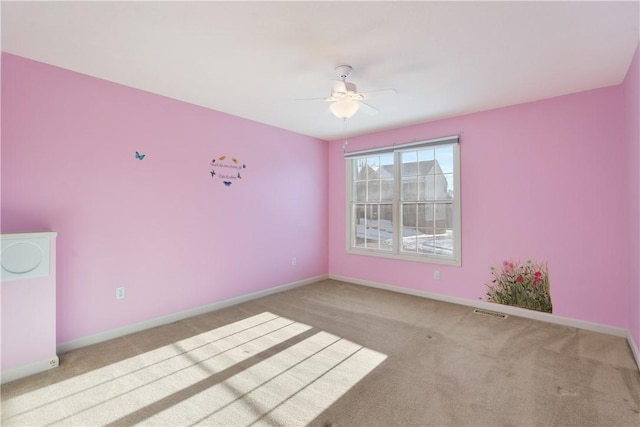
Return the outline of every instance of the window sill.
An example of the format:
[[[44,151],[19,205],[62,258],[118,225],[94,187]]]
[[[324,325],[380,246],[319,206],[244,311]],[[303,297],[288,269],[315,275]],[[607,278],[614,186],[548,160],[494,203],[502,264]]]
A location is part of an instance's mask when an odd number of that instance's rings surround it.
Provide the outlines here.
[[[389,252],[384,252],[372,250],[348,248],[346,252],[352,255],[368,256],[380,258],[385,258],[403,261],[420,262],[430,264],[445,265],[459,267],[461,266],[461,261],[459,258],[455,259],[435,256],[421,255],[412,255],[402,254],[402,255]]]

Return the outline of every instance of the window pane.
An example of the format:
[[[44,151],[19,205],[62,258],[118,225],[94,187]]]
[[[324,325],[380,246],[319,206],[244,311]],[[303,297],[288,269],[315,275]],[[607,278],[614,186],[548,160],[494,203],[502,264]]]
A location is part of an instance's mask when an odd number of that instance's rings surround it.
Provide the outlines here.
[[[354,200],[357,201],[362,202],[366,201],[366,181],[357,181],[355,184],[355,196]]]
[[[446,174],[444,175],[443,175],[446,181],[446,195],[447,196],[442,199],[453,199],[454,195],[454,179],[453,174]]]
[[[417,248],[418,241],[417,230],[414,228],[402,228],[402,245],[401,250],[404,252],[410,252],[417,253]]]
[[[380,156],[380,179],[388,179],[393,180],[393,176],[394,154],[390,153],[386,154]]]
[[[353,164],[355,164],[354,171],[354,179],[357,180],[366,180],[366,159],[358,159],[353,161]]]
[[[379,207],[379,220],[378,220],[380,232],[380,249],[384,250],[393,251],[393,204],[380,204]]]
[[[434,239],[434,205],[431,203],[423,203],[418,205],[418,234],[419,238],[417,240],[417,252],[425,254],[428,253],[434,253],[433,246],[432,244]]]
[[[393,180],[382,180],[381,183],[381,193],[380,200],[383,201],[389,201],[389,202],[393,200],[393,196],[394,188]]]
[[[376,180],[374,181],[368,181],[367,184],[367,201],[371,202],[375,202],[380,201],[380,181]]]
[[[418,200],[418,183],[416,177],[402,177],[402,200],[413,201]]]
[[[450,203],[442,203],[440,204],[435,204],[435,226],[436,224],[435,235],[434,250],[436,254],[443,255],[453,255],[453,205]]]
[[[430,161],[425,161],[419,162],[418,167],[418,175],[424,176],[427,175],[433,175],[435,172],[434,167],[434,163],[431,159]]]
[[[417,152],[413,151],[414,152],[405,152],[401,153],[401,174],[403,177],[410,176],[417,176],[417,163],[418,159]]]
[[[434,149],[423,149],[419,151],[418,152],[418,160],[421,164],[422,163],[426,161],[433,161],[435,157],[434,156]]]
[[[417,226],[422,229],[429,233],[433,233],[434,223],[434,207],[432,203],[426,204],[422,203],[418,205],[417,217],[418,222]]]
[[[392,232],[393,230],[393,208],[392,204],[385,204],[380,206],[380,213],[381,227],[387,231]]]
[[[445,146],[443,147],[439,147],[435,149],[435,156],[437,173],[453,173],[453,146]]]
[[[431,254],[436,253],[435,250],[434,243],[436,239],[436,236],[434,236],[432,229],[430,231],[424,230],[420,230],[420,238],[418,239],[417,250],[419,253],[426,254]]]
[[[453,213],[452,204],[447,204],[439,203],[435,205],[435,220],[436,230],[437,234],[444,233],[449,230],[453,230]]]
[[[419,178],[421,181],[421,186],[419,194],[419,200],[435,200],[435,187],[436,177],[433,175],[424,176]]]
[[[356,209],[356,214],[358,221],[356,228],[356,247],[363,247],[376,249],[389,250],[393,250],[393,233],[392,210],[392,205],[386,205],[370,204],[368,205],[359,205]]]
[[[352,240],[355,247],[365,247],[364,231],[366,226],[365,215],[365,205],[355,205],[354,207],[352,231]]]
[[[401,225],[404,227],[416,227],[416,203],[407,203],[402,205],[402,221]]]
[[[367,161],[367,179],[369,180],[374,179],[378,179],[379,177],[379,170],[380,160],[379,156],[375,156],[377,157],[370,157],[366,159]]]
[[[388,154],[386,155],[371,157],[367,158],[367,173],[368,171],[367,179],[371,180],[374,179],[393,179],[393,155]]]
[[[439,174],[434,176],[435,182],[435,190],[433,195],[433,199],[429,200],[445,200],[449,199],[448,186],[447,178],[450,177],[447,175]]]

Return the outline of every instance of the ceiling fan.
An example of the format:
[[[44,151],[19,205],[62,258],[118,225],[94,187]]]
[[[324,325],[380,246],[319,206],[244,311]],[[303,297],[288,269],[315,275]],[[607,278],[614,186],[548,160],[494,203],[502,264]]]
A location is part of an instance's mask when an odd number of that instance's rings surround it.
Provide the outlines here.
[[[396,94],[396,89],[385,89],[359,93],[355,84],[345,80],[349,77],[353,69],[348,65],[341,65],[335,68],[340,80],[334,81],[330,97],[320,98],[307,98],[304,100],[322,100],[331,102],[329,109],[338,118],[346,119],[352,117],[356,112],[360,110],[370,115],[378,114],[379,110],[363,101],[369,98],[371,94],[388,91]]]

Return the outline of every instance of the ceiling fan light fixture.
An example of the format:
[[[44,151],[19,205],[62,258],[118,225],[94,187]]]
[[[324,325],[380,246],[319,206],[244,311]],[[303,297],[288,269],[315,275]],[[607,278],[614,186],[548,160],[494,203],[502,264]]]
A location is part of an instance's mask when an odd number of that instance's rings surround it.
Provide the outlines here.
[[[346,119],[351,117],[359,110],[360,104],[348,98],[342,98],[330,104],[330,110],[336,117]]]

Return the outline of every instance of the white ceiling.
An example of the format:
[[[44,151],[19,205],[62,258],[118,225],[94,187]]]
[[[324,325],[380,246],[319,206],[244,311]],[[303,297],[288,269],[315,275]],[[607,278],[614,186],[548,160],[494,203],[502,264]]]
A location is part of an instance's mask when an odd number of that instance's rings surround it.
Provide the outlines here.
[[[640,38],[639,1],[561,2],[328,2],[324,1],[268,2],[144,2],[62,2],[2,1],[2,51],[326,140],[339,139],[345,135],[342,121],[329,114],[325,101],[300,101],[296,98],[329,96],[336,65],[349,64],[355,69],[348,81],[356,83],[360,92],[394,87],[398,94],[382,93],[366,101],[381,111],[373,117],[360,112],[346,122],[346,134],[350,136],[622,83]]]

